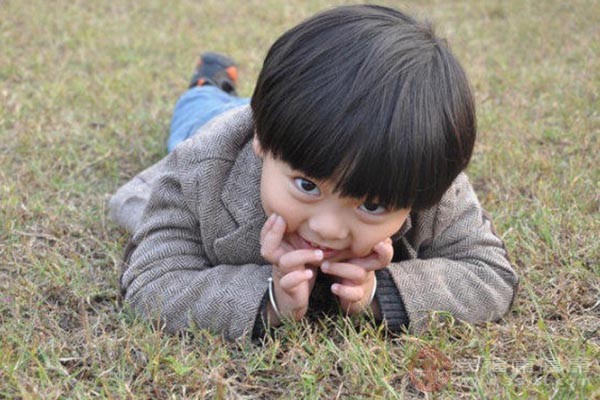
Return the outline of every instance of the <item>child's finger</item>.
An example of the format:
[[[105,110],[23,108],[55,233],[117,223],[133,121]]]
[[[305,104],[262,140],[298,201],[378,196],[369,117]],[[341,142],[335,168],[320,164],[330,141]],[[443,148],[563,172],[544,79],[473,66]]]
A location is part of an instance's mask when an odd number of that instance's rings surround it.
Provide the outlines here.
[[[385,241],[383,241],[374,246],[373,251],[369,255],[365,257],[352,259],[347,262],[349,262],[360,266],[368,271],[373,271],[381,269],[386,266],[390,263],[393,257],[393,247],[389,238]]]
[[[309,269],[299,270],[293,271],[284,275],[279,281],[279,285],[284,291],[289,292],[293,291],[297,286],[310,280],[314,275],[313,270]]]
[[[261,243],[262,243],[264,239],[267,232],[271,230],[277,216],[277,214],[273,213],[268,218],[262,228],[260,233],[260,237]]]
[[[331,287],[331,291],[342,300],[352,303],[358,302],[362,300],[365,294],[362,286],[357,286],[345,285],[338,283],[334,283]]]
[[[361,282],[368,278],[368,270],[359,265],[348,263],[333,263],[326,261],[321,266],[321,270],[326,274],[335,276],[342,279],[351,281],[356,282]]]
[[[372,253],[365,257],[348,260],[348,263],[355,265],[366,271],[372,271],[377,270],[381,268],[381,263],[379,257],[376,253],[372,252]]]
[[[267,220],[261,230],[261,243],[270,238],[276,238],[279,234],[282,238],[285,231],[286,225],[284,219],[276,214],[272,214]]]
[[[279,259],[284,252],[281,248],[281,244],[284,234],[285,234],[286,224],[283,218],[277,215],[273,220],[272,225],[269,229],[265,230],[265,234],[261,241],[261,255],[266,259],[272,262],[278,262]]]
[[[323,253],[321,250],[301,249],[283,254],[279,260],[278,266],[282,270],[283,274],[299,268],[304,268],[305,265],[310,264],[319,264],[323,259]]]
[[[379,260],[386,265],[390,263],[393,257],[394,251],[391,239],[387,238],[386,240],[379,243],[374,247],[373,251],[379,256]]]

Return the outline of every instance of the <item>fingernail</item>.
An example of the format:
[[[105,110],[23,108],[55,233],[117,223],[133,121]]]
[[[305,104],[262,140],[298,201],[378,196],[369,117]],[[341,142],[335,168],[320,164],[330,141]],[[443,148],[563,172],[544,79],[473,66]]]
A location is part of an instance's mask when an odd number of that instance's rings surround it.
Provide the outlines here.
[[[335,294],[337,294],[339,290],[339,284],[333,284],[331,287],[331,291]]]
[[[321,266],[322,270],[325,271],[329,270],[330,264],[330,263],[326,261],[327,262],[323,262]]]
[[[315,256],[320,259],[324,258],[323,257],[323,251],[321,250],[315,250]]]
[[[307,269],[305,273],[307,277],[308,279],[309,277],[309,279],[313,277],[313,271],[311,269]]]

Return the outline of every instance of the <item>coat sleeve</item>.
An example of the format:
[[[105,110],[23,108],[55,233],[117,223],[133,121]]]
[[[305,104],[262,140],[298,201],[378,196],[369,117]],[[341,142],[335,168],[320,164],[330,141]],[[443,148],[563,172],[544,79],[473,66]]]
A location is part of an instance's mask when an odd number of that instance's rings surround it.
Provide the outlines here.
[[[152,186],[158,179],[163,171],[166,160],[164,157],[163,159],[139,173],[133,178],[118,189],[116,193],[111,197],[108,204],[109,208],[109,215],[112,221],[132,234],[141,218],[150,195]]]
[[[197,208],[192,200],[198,187],[194,162],[181,158],[179,147],[165,159],[160,176],[152,187],[148,202],[137,226],[126,255],[121,282],[126,301],[136,313],[152,321],[157,321],[169,332],[177,332],[193,326],[221,334],[231,340],[256,332],[255,323],[263,323],[257,320],[263,312],[267,290],[267,279],[272,269],[257,264],[235,265],[211,265],[204,249]]]
[[[446,311],[458,319],[472,323],[498,320],[509,310],[517,289],[518,279],[508,260],[502,240],[495,235],[491,222],[482,209],[471,185],[465,175],[461,173],[436,208],[423,213],[416,221],[416,248],[411,248],[408,240],[402,239],[414,258],[392,264],[378,276],[382,284],[382,293],[378,296],[384,318],[395,328],[405,328],[407,324],[410,331],[417,333],[426,327],[429,311]],[[390,301],[394,296],[396,301]]]

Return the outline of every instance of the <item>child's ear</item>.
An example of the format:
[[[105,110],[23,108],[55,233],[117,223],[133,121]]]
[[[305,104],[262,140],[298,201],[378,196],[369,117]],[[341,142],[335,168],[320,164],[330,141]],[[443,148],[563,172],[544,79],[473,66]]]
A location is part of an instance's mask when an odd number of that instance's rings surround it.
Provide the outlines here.
[[[263,150],[261,146],[258,138],[256,134],[254,134],[252,142],[252,148],[256,155],[262,158],[264,154]]]

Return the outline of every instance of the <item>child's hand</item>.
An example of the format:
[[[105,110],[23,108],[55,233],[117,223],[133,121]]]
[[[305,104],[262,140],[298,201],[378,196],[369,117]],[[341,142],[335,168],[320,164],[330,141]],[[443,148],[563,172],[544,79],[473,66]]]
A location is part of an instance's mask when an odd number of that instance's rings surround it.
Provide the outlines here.
[[[334,294],[338,296],[341,307],[347,314],[352,315],[359,314],[364,311],[370,306],[369,302],[375,283],[375,271],[385,268],[391,261],[393,257],[393,249],[391,239],[389,238],[374,246],[372,253],[365,257],[352,259],[342,262],[335,262],[331,263],[326,261],[322,263],[321,270],[325,273],[337,277],[336,282],[332,285],[331,289]]]
[[[261,230],[261,255],[272,264],[272,275],[276,305],[282,317],[299,320],[304,317],[308,308],[308,301],[316,280],[318,269],[307,267],[308,264],[319,265],[323,258],[323,252],[319,250],[295,249],[283,239],[286,229],[286,221],[280,216],[272,213]],[[269,302],[269,321],[276,326],[280,322]]]

